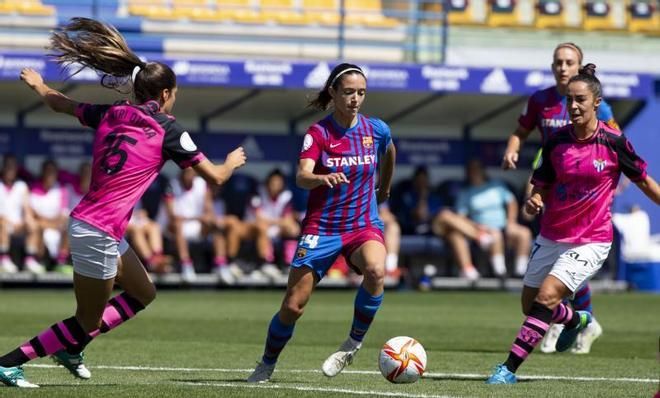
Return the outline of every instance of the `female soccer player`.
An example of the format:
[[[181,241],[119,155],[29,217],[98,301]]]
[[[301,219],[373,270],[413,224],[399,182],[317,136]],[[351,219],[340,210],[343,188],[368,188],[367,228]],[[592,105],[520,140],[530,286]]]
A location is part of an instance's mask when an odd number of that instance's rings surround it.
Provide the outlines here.
[[[574,43],[567,42],[558,44],[554,51],[551,68],[557,85],[535,92],[530,98],[518,121],[519,125],[515,132],[510,136],[503,159],[502,168],[507,169],[515,169],[521,145],[531,133],[535,127],[540,131],[542,144],[559,129],[570,123],[569,111],[567,107],[566,94],[569,79],[576,75],[582,64],[583,58],[582,50]],[[574,352],[582,354],[589,353],[592,344],[602,333],[602,328],[595,318],[592,323],[581,334]],[[585,310],[592,314],[591,293],[588,283],[576,293],[571,302],[575,310]],[[550,353],[555,351],[554,347],[561,330],[561,325],[553,325],[541,345],[541,352]],[[597,118],[607,123],[610,127],[619,128],[613,117],[611,108],[603,99],[597,111]],[[540,149],[534,163],[539,161],[541,154]],[[531,184],[528,184],[527,194],[531,193]]]
[[[386,251],[383,236],[383,223],[378,217],[377,204],[388,199],[395,162],[395,151],[388,126],[381,120],[358,113],[366,95],[367,82],[363,71],[355,65],[344,63],[334,68],[322,89],[310,105],[321,110],[326,110],[331,102],[334,109],[332,113],[309,128],[304,138],[296,180],[299,187],[310,191],[301,237],[290,271],[287,291],[280,309],[270,322],[263,356],[247,382],[265,382],[270,379],[281,351],[292,336],[295,324],[302,314],[316,284],[321,280],[340,254],[344,255],[350,265],[365,276],[356,296],[353,320],[349,335],[336,352],[326,359],[322,366],[323,373],[329,377],[337,376],[353,360],[383,299]],[[376,189],[376,176],[379,171],[379,189]]]
[[[131,77],[136,104],[123,102],[112,105],[94,105],[79,103],[46,85],[36,71],[28,69],[21,70],[21,79],[40,96],[52,110],[78,117],[81,123],[97,130],[93,146],[92,178],[89,191],[72,211],[68,230],[74,270],[74,287],[77,304],[76,315],[57,323],[0,358],[0,381],[9,386],[36,387],[25,379],[21,365],[35,358],[53,355],[76,376],[86,378],[90,376],[87,370],[81,371],[82,349],[98,334],[107,332],[133,317],[155,298],[155,289],[138,258],[122,238],[135,203],[155,178],[166,160],[172,159],[182,168],[192,167],[213,184],[222,184],[246,161],[243,149],[239,148],[230,153],[223,165],[214,165],[198,150],[190,136],[170,114],[175,102],[176,76],[166,64],[143,61],[134,54],[114,27],[87,18],[75,18],[51,36],[51,50],[57,52],[56,60],[61,64],[78,63],[105,74],[103,83],[108,76]],[[123,287],[124,292],[109,300],[115,281]]]
[[[515,372],[544,336],[551,322],[565,325],[556,345],[557,351],[564,351],[572,345],[580,331],[590,323],[592,318],[588,311],[574,311],[561,300],[570,296],[600,269],[610,250],[612,239],[611,205],[619,177],[623,173],[641,189],[655,203],[660,204],[660,187],[652,177],[647,175],[646,164],[635,152],[631,144],[620,131],[599,120],[595,115],[602,101],[600,83],[595,76],[595,65],[589,64],[568,81],[567,103],[572,123],[559,130],[545,141],[542,150],[542,158],[532,177],[533,192],[525,204],[525,209],[531,216],[543,211],[540,234],[536,240],[525,277],[522,295],[523,311],[527,316],[513,344],[506,363],[497,366],[492,376],[487,380],[487,384],[512,384],[516,382]]]

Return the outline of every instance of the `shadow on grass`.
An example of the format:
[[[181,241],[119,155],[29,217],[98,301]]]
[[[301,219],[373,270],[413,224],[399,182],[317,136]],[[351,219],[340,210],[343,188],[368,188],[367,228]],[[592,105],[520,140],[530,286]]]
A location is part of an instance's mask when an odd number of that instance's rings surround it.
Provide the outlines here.
[[[485,385],[485,382],[488,377],[486,376],[467,376],[445,375],[425,375],[422,377],[426,380],[443,381],[469,381],[480,382]],[[535,380],[524,379],[522,380],[518,380],[517,383],[525,383],[534,381]]]

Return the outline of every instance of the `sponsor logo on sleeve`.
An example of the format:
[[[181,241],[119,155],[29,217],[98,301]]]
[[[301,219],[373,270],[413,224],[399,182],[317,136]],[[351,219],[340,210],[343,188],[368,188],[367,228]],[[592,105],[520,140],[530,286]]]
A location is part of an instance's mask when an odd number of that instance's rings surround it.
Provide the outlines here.
[[[306,134],[303,141],[302,152],[304,152],[310,149],[313,143],[313,139],[311,135],[310,134]]]
[[[187,131],[186,131],[181,134],[180,139],[180,144],[183,149],[187,151],[192,152],[197,150],[197,146],[195,144]]]

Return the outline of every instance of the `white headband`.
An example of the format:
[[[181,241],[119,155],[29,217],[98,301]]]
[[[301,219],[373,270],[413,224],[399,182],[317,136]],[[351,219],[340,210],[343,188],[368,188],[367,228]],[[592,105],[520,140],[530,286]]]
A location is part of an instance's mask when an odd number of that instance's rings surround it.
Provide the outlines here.
[[[333,85],[338,78],[342,75],[348,72],[353,71],[358,72],[364,76],[364,72],[360,69],[356,68],[347,68],[336,75],[332,81],[330,82],[329,87],[333,86]]]
[[[132,72],[131,78],[133,83],[134,83],[137,75],[142,68],[140,65],[136,65],[138,66],[135,66]]]

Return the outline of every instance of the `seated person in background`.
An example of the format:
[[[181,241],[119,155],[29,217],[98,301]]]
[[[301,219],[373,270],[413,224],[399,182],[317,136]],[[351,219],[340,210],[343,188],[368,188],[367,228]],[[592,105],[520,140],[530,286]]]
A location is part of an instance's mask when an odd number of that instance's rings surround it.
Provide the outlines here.
[[[66,232],[69,209],[69,195],[68,190],[57,182],[59,173],[57,164],[52,160],[46,160],[42,165],[42,171],[40,179],[34,182],[30,189],[29,202],[36,224],[37,231],[36,236],[38,254],[48,254],[51,259],[56,259],[57,265],[65,264],[68,256],[68,250],[63,236]],[[28,252],[25,264],[28,270],[35,273],[41,273],[45,271],[45,267],[36,261],[33,253]]]
[[[193,168],[182,169],[178,178],[170,180],[170,191],[166,194],[164,203],[168,222],[168,231],[174,235],[175,244],[180,262],[182,279],[187,282],[195,280],[196,275],[189,249],[189,241],[201,241],[212,234],[215,241],[215,216],[213,212],[212,198],[206,182],[203,178],[197,176]],[[215,266],[221,266],[220,259],[216,250]],[[216,244],[213,249],[218,249]],[[226,264],[226,260],[221,262]]]
[[[36,243],[34,242],[35,232],[35,223],[29,205],[29,190],[26,183],[17,179],[18,169],[18,165],[15,157],[6,157],[3,160],[0,185],[0,272],[14,273],[18,271],[16,264],[10,259],[10,250],[11,236],[16,235],[31,235],[33,239],[26,242],[26,251],[34,256],[36,252]]]
[[[401,235],[401,229],[393,213],[391,212],[387,203],[384,203],[379,206],[379,216],[384,224],[384,239],[387,252],[385,265],[387,276],[394,278],[398,280],[400,273],[398,263]]]
[[[158,223],[150,218],[147,211],[141,207],[140,201],[138,202],[129,221],[126,231],[126,238],[130,241],[131,246],[142,260],[148,271],[158,274],[165,274],[171,272],[171,259],[163,254],[163,240],[161,227]]]
[[[235,224],[241,221],[235,215],[227,214],[227,209],[222,190],[223,186],[216,185],[211,188],[214,219],[213,226],[216,232],[213,241],[216,256],[215,259],[215,270],[220,282],[226,285],[233,285],[237,279],[243,276],[243,272],[240,267],[233,262],[228,265],[227,256],[227,244],[225,234],[228,224]]]
[[[91,180],[91,164],[88,162],[83,162],[79,165],[78,174],[70,183],[69,204],[69,208],[73,209],[80,201],[85,194],[89,191]]]
[[[427,168],[424,166],[419,166],[414,172],[409,186],[407,186],[401,191],[399,201],[400,205],[396,212],[397,218],[401,224],[401,228],[405,233],[422,235],[430,233],[432,224],[443,204],[439,195],[431,187]]]
[[[473,280],[477,280],[480,276],[473,264],[467,238],[476,241],[483,250],[487,250],[490,255],[490,261],[495,275],[501,277],[506,275],[506,269],[504,253],[506,240],[516,253],[515,274],[524,275],[531,245],[531,232],[525,227],[517,223],[518,206],[515,197],[502,182],[488,180],[481,162],[477,159],[471,159],[467,166],[467,176],[468,186],[460,192],[455,205],[456,213],[449,210],[442,210],[434,225],[434,231],[445,238],[451,245],[461,270],[461,276]]]
[[[238,254],[242,240],[255,240],[257,252],[261,272],[272,278],[282,276],[280,269],[273,263],[275,259],[272,239],[278,238],[283,239],[284,257],[285,262],[290,263],[293,259],[297,244],[297,240],[300,234],[300,226],[292,210],[292,192],[286,188],[285,178],[281,171],[276,169],[267,176],[263,187],[259,187],[259,194],[252,199],[247,211],[244,221],[235,220],[226,226],[228,252],[230,260],[234,260]]]

